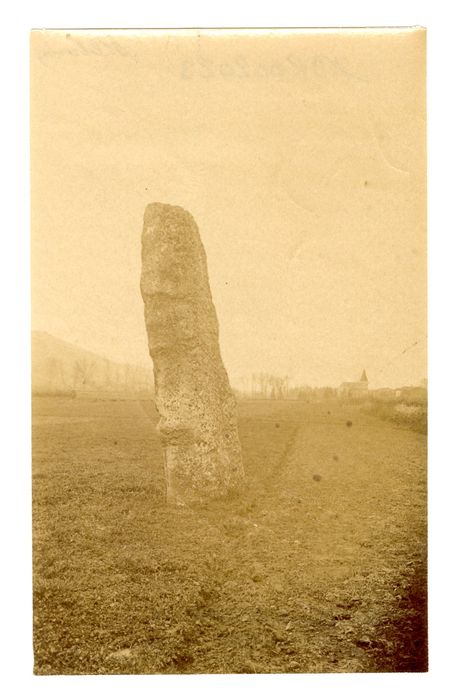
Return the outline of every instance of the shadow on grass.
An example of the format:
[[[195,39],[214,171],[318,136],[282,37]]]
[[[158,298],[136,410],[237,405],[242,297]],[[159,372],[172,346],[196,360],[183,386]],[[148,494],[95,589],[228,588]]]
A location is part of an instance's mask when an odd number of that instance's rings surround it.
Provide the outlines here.
[[[427,598],[427,585],[426,572],[418,570],[414,574],[409,586],[401,597],[392,620],[382,625],[377,631],[376,638],[382,640],[371,651],[374,657],[377,671],[386,672],[428,672],[428,631]]]

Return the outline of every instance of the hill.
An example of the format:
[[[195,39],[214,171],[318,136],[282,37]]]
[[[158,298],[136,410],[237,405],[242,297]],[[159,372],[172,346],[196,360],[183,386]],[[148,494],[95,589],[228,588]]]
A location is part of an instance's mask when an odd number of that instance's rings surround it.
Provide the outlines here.
[[[32,331],[32,387],[33,393],[42,394],[65,394],[87,392],[108,392],[129,394],[140,392],[149,392],[153,386],[151,363],[149,370],[141,366],[117,363],[106,358],[55,337],[45,332]]]

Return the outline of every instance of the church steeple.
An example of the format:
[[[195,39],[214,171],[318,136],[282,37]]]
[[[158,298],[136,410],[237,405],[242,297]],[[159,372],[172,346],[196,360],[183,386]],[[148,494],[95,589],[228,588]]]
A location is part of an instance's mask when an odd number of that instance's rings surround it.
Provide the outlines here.
[[[362,373],[360,381],[363,382],[367,382],[368,384],[368,380],[367,375],[365,369],[364,369]]]

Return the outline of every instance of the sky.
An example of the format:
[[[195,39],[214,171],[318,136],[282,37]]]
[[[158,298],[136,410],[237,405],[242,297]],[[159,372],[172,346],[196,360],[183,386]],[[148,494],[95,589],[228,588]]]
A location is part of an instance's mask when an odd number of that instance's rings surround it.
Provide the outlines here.
[[[331,385],[358,378],[365,367],[371,387],[416,384],[426,375],[425,31],[412,30],[276,31],[201,31],[111,32],[35,31],[31,39],[32,273],[32,327],[120,362],[150,364],[140,291],[140,241],[146,204],[158,201],[183,206],[195,217],[207,255],[211,289],[219,320],[221,353],[233,384],[257,371],[290,376],[290,384]]]

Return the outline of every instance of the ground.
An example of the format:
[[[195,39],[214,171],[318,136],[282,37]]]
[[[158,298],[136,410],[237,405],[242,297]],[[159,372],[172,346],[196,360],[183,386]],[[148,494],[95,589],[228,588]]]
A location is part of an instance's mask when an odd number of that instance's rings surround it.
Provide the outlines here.
[[[312,405],[294,401],[249,401],[239,403],[239,424],[247,484],[242,496],[193,509],[169,507],[165,505],[161,450],[156,430],[157,416],[152,401],[57,397],[40,397],[33,401],[34,645],[35,674],[297,673],[419,671],[427,670],[426,609],[426,435],[363,411],[361,407],[331,401]]]

